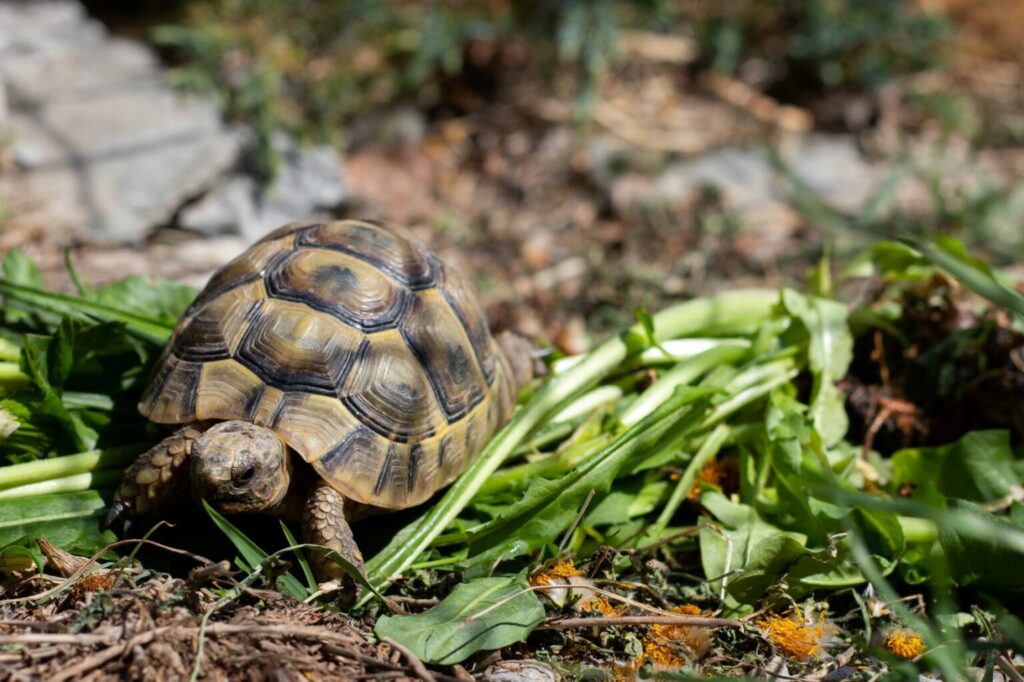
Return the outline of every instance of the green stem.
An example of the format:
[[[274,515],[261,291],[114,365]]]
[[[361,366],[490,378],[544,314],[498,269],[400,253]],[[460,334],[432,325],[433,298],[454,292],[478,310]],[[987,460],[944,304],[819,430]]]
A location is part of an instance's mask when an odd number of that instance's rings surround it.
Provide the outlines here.
[[[623,396],[623,390],[617,386],[605,385],[594,389],[570,403],[551,418],[549,423],[553,424],[565,422],[570,422],[579,418],[584,417],[606,405],[618,402]]]
[[[424,549],[450,524],[472,499],[486,480],[546,416],[582,391],[594,385],[628,357],[638,354],[647,348],[647,333],[642,324],[636,324],[623,333],[604,342],[563,374],[553,377],[514,415],[512,419],[488,444],[476,460],[425,515],[405,528],[380,552],[366,564],[368,580],[382,588],[409,567]],[[653,316],[653,334],[655,342],[663,342],[678,336],[751,333],[767,318],[778,299],[778,292],[773,290],[735,290],[712,297],[697,299],[664,310]]]
[[[11,388],[19,388],[31,384],[31,379],[21,371],[17,362],[0,362],[0,385]]]
[[[39,495],[74,492],[92,489],[114,488],[119,484],[125,471],[121,467],[114,469],[82,473],[64,477],[45,480],[13,487],[0,490],[0,500],[6,500]]]
[[[715,365],[736,363],[748,353],[746,348],[728,345],[709,349],[677,364],[640,395],[637,399],[619,418],[620,425],[630,426],[652,412],[670,396],[677,386],[691,383]]]
[[[904,516],[897,517],[906,542],[911,543],[931,543],[937,541],[939,536],[938,527],[934,521],[925,518]]]
[[[6,338],[0,337],[0,361],[19,362],[21,350],[20,347]]]
[[[94,450],[72,455],[39,460],[0,467],[0,490],[4,490],[51,479],[58,479],[99,470],[126,466],[148,447],[144,444],[136,444],[101,450]]]
[[[707,437],[696,454],[691,460],[672,494],[655,523],[645,534],[650,543],[656,541],[665,530],[678,509],[693,487],[697,475],[709,460],[717,454],[725,442],[729,433],[729,428],[721,423]]]
[[[111,411],[114,407],[114,400],[109,395],[101,394],[70,391],[65,391],[62,395],[62,400],[65,406],[69,409],[93,409],[105,411]]]
[[[664,341],[658,346],[650,347],[641,352],[636,359],[641,365],[656,365],[677,363],[716,348],[729,347],[743,349],[749,349],[751,345],[749,340],[740,338],[685,338]],[[557,375],[563,373],[581,361],[587,354],[580,354],[562,358],[554,362],[552,366],[552,372]]]

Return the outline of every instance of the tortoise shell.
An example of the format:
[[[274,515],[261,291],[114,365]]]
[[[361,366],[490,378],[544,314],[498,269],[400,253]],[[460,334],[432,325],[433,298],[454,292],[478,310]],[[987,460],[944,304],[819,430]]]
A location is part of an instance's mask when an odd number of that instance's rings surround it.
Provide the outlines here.
[[[393,509],[419,504],[462,472],[512,411],[515,389],[512,371],[491,334],[477,301],[460,277],[417,242],[392,229],[358,220],[315,224],[289,224],[273,232],[217,272],[184,315],[168,343],[138,406],[142,414],[156,423],[179,424],[210,420],[245,420],[271,429],[340,493],[361,503]]]

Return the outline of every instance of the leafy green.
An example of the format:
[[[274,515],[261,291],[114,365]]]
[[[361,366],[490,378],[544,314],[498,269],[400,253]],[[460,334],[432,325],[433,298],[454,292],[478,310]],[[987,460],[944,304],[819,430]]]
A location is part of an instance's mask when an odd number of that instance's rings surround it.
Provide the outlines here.
[[[101,304],[157,320],[160,324],[173,329],[196,295],[195,289],[188,285],[164,279],[139,276],[130,276],[100,288],[86,298]]]
[[[101,519],[106,510],[107,502],[97,491],[90,490],[78,492],[0,500],[0,551],[32,556],[39,563],[43,558],[34,541],[40,537],[45,537],[56,545],[75,553],[91,555],[117,539],[109,530],[101,530]]]
[[[476,579],[457,585],[452,592],[437,605],[422,613],[408,616],[382,616],[373,630],[378,637],[392,639],[407,647],[420,659],[430,664],[451,665],[463,661],[478,651],[498,649],[524,640],[544,618],[544,609],[534,593],[529,591],[525,578],[520,575]]]
[[[894,491],[907,486],[912,492],[914,499],[942,507],[948,497],[983,503],[995,502],[1009,496],[1021,480],[1014,467],[1015,461],[1008,432],[999,430],[969,432],[959,440],[944,446],[903,449],[894,454],[892,460],[893,472],[891,486]]]
[[[845,436],[848,424],[843,395],[836,386],[836,382],[844,376],[852,359],[853,339],[848,327],[846,306],[838,302],[816,297],[802,295],[790,289],[783,289],[781,297],[782,304],[788,314],[800,322],[809,338],[807,344],[808,365],[814,380],[810,404],[810,416],[814,426],[827,446],[835,445]]]
[[[950,574],[957,584],[979,588],[1004,596],[1012,596],[1019,599],[1024,595],[1024,583],[1020,576],[1020,567],[1024,554],[999,541],[999,532],[986,535],[963,532],[959,527],[942,524],[939,529],[939,540]],[[964,500],[951,500],[949,509],[969,518],[983,519],[996,528],[1004,528],[1008,531],[1019,533],[1024,527],[1020,521],[1014,523],[1010,517],[996,516],[975,503]],[[1021,511],[1021,504],[1016,503],[1017,510]]]
[[[570,472],[556,480],[535,479],[521,499],[493,520],[470,534],[469,542],[470,556],[467,575],[481,575],[498,559],[507,560],[539,548],[552,541],[569,526],[586,497],[592,492],[607,493],[618,473],[633,458],[651,451],[677,448],[685,434],[700,423],[709,405],[709,390],[680,387],[672,397],[654,412],[623,433],[599,452],[589,457]]]

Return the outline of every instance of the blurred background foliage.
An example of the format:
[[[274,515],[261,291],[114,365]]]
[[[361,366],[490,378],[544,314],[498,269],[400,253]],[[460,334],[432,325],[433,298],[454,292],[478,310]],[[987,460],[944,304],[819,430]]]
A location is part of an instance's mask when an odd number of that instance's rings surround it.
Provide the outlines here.
[[[280,130],[305,143],[330,142],[341,154],[352,203],[337,207],[338,215],[363,215],[410,225],[462,266],[485,299],[490,319],[581,348],[581,328],[596,334],[619,327],[636,305],[656,310],[681,297],[739,284],[795,282],[827,252],[840,261],[882,237],[954,235],[1001,266],[1024,257],[1024,124],[1024,3],[1017,0],[532,0],[341,1],[286,0],[84,0],[114,31],[148,39],[159,47],[176,83],[187,90],[215,94],[228,118],[252,131],[251,158],[243,169],[269,182],[279,165]]]
[[[216,0],[181,3],[180,21],[156,28],[153,39],[181,60],[175,79],[185,88],[217,93],[231,118],[253,125],[258,134],[257,156],[263,173],[273,172],[270,136],[275,129],[316,140],[333,140],[354,115],[398,102],[410,102],[428,111],[454,104],[446,86],[484,85],[481,71],[494,68],[503,50],[515,52],[521,68],[536,69],[549,84],[561,83],[570,75],[580,120],[586,120],[595,99],[599,77],[618,57],[619,32],[633,28],[696,38],[701,52],[692,69],[711,69],[735,77],[784,102],[807,103],[827,93],[876,91],[891,80],[941,65],[953,29],[941,14],[923,12],[905,0],[745,0],[670,2],[663,0],[491,0],[487,1],[443,0],[432,2],[353,0],[337,2],[262,0]]]

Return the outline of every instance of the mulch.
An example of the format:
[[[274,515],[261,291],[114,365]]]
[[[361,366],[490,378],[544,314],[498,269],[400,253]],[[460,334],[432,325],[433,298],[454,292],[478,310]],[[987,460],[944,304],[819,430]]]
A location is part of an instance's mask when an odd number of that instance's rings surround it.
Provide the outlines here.
[[[115,574],[101,571],[77,580],[54,579],[64,589],[54,595],[37,577],[20,586],[7,586],[20,595],[0,601],[0,679],[63,682],[74,680],[182,680],[190,677],[200,655],[198,680],[324,680],[328,679],[453,680],[458,678],[427,671],[422,663],[390,644],[376,642],[368,624],[338,612],[307,604],[274,592],[246,589],[240,598],[214,611],[220,595],[214,585],[200,585],[159,573],[137,581],[118,580]],[[212,611],[203,629],[203,615]]]

